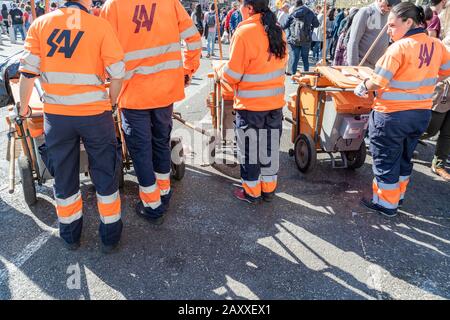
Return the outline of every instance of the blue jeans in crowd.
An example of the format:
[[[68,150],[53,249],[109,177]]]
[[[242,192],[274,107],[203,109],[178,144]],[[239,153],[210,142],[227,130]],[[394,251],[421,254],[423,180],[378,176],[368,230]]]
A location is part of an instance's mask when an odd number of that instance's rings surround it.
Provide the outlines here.
[[[303,64],[304,70],[305,71],[309,71],[309,53],[311,45],[311,43],[305,43],[307,44],[300,46],[296,46],[291,44],[287,45],[289,46],[289,57],[290,55],[289,64],[289,73],[294,74],[297,72],[298,62],[299,64],[300,56],[301,56]]]
[[[207,43],[207,51],[209,55],[213,55],[214,54],[215,42],[216,37],[216,33],[215,31],[213,32],[208,32]]]
[[[316,61],[320,60],[321,54],[321,50],[322,42],[320,41],[316,41],[312,42],[312,45],[313,59]]]
[[[18,38],[18,33],[20,33],[23,41],[25,41],[25,35],[24,28],[22,24],[15,24],[17,25],[13,25],[14,33],[16,41]]]

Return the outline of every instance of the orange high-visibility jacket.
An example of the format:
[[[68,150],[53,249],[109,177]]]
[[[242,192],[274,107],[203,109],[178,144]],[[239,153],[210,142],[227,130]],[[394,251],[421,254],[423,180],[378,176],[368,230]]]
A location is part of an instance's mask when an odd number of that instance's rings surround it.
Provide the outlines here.
[[[179,0],[109,0],[103,7],[101,15],[110,22],[117,34],[125,52],[126,74],[124,86],[119,99],[119,107],[130,109],[149,109],[165,107],[184,98],[184,75],[191,75],[199,69],[202,44],[200,34],[186,11]],[[181,40],[185,41],[186,45],[182,58],[181,45]]]
[[[21,63],[19,71],[39,76],[44,92],[44,113],[74,116],[86,116],[100,114],[111,109],[111,104],[105,84],[106,72],[111,79],[122,79],[125,75],[124,54],[119,42],[108,22],[90,14],[81,5],[76,5],[66,8],[62,8],[41,17],[34,21],[29,30],[25,43],[25,50]]]
[[[378,61],[372,77],[372,82],[381,87],[378,91],[374,103],[373,109],[380,112],[388,113],[408,110],[421,109],[431,109],[433,92],[438,81],[438,76],[450,76],[450,53],[445,47],[440,40],[430,37],[419,30],[418,31],[396,42],[390,46],[384,56]]]
[[[267,35],[261,22],[261,14],[257,14],[250,17],[241,23],[233,36],[230,51],[230,60],[223,66],[221,77],[224,81],[233,86],[235,90],[234,101],[234,109],[240,110],[261,111],[267,111],[282,108],[285,104],[285,70],[287,58],[279,59],[269,52],[269,43]]]

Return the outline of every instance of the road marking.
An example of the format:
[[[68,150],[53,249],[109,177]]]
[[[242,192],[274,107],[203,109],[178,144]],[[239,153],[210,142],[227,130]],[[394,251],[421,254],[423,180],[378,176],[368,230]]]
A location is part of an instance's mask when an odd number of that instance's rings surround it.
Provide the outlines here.
[[[17,256],[10,262],[4,258],[5,257],[0,256],[0,261],[5,264],[4,268],[0,269],[0,286],[8,278],[8,274],[11,273],[11,274],[15,273],[41,248],[46,244],[49,239],[57,234],[57,229],[51,231],[46,231],[42,233],[26,246],[18,256]],[[52,227],[54,228],[58,226],[56,222]]]

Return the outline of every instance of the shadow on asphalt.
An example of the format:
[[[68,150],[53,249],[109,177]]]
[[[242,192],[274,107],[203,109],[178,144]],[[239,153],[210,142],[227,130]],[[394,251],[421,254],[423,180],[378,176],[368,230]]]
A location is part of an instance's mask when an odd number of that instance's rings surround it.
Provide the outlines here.
[[[152,226],[134,214],[134,206],[138,199],[138,184],[127,177],[122,196],[124,230],[120,252],[106,256],[99,252],[98,219],[95,196],[90,185],[84,185],[82,189],[84,204],[84,227],[81,248],[75,252],[66,252],[57,236],[53,236],[20,269],[34,284],[48,296],[59,299],[88,299],[93,298],[116,299],[364,299],[420,298],[432,294],[446,298],[450,297],[450,280],[448,272],[450,249],[449,201],[448,196],[450,190],[448,184],[415,170],[404,208],[395,219],[388,220],[359,207],[358,202],[363,194],[370,195],[372,173],[368,163],[359,171],[332,170],[328,162],[320,162],[314,172],[307,176],[299,174],[292,158],[282,152],[279,187],[275,201],[254,206],[235,201],[231,195],[235,181],[219,174],[211,168],[189,167],[184,181],[173,183],[174,194],[165,223],[159,227]],[[32,218],[2,203],[2,211],[8,212],[7,223],[28,234],[39,234],[40,228]],[[37,219],[49,226],[56,220],[54,208],[50,202],[40,196],[40,202],[30,210]],[[72,267],[80,268],[80,289],[69,289],[67,285]],[[14,246],[1,245],[0,256],[7,261],[13,261],[18,253]],[[0,284],[0,297],[7,300],[10,296],[8,273]],[[39,191],[51,197],[51,188],[40,188]],[[6,270],[0,259],[1,272]]]

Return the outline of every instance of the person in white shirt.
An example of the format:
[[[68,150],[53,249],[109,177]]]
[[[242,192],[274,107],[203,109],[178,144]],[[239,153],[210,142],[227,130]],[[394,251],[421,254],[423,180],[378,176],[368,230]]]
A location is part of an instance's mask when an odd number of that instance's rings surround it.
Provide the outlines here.
[[[285,3],[281,8],[277,15],[277,19],[279,24],[282,25],[284,25],[286,22],[289,16],[289,12],[290,6],[288,3]]]

